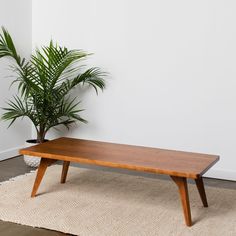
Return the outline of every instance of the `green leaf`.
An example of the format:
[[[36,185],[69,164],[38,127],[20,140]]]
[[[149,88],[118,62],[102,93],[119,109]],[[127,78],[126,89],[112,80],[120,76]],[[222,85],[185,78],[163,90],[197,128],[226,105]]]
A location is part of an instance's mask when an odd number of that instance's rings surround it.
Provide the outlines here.
[[[34,125],[40,139],[44,136],[49,129],[62,125],[68,128],[73,124],[80,121],[84,123],[88,122],[79,115],[84,110],[80,108],[80,102],[77,102],[78,97],[70,98],[71,91],[76,87],[80,85],[81,87],[88,85],[94,88],[97,93],[105,88],[105,78],[107,74],[97,67],[85,68],[84,61],[90,54],[81,50],[70,50],[55,43],[51,40],[49,45],[40,47],[35,49],[35,53],[31,55],[29,62],[25,58],[21,58],[17,51],[11,36],[5,28],[2,28],[2,33],[0,33],[0,58],[7,57],[14,59],[10,64],[12,69],[16,75],[12,83],[17,84],[19,96],[15,96],[7,103],[9,107],[3,108],[4,112],[1,120],[10,121],[10,126],[19,118],[28,117]]]

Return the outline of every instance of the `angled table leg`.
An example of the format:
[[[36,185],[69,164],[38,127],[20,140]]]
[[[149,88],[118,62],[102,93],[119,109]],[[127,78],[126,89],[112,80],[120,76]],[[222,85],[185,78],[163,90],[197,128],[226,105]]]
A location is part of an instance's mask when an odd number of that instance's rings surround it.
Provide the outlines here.
[[[202,177],[198,177],[200,178],[195,179],[195,182],[197,186],[198,190],[199,193],[204,207],[208,207],[207,199],[206,195],[203,181]]]
[[[62,172],[61,177],[61,183],[65,183],[68,171],[69,165],[70,165],[70,161],[64,161],[63,164]]]
[[[170,176],[174,182],[175,182],[178,187],[182,204],[185,220],[187,226],[191,226],[192,225],[191,214],[189,200],[188,190],[187,185],[187,181],[185,177]]]
[[[56,160],[53,159],[41,158],[40,164],[38,168],[36,177],[32,191],[31,196],[31,197],[35,197],[36,194],[42,179],[48,166],[52,164],[52,163],[56,161]]]

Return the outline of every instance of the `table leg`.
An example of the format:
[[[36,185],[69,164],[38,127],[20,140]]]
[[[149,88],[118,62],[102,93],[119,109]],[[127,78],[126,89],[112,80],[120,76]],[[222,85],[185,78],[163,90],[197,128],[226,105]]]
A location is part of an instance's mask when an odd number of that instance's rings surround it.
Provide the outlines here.
[[[185,177],[170,176],[174,182],[175,182],[178,187],[182,204],[185,220],[187,226],[191,226],[192,225],[191,214],[189,200],[188,190],[187,185],[187,181]]]
[[[195,179],[195,182],[197,186],[198,190],[199,193],[204,207],[208,207],[207,199],[206,195],[203,181],[202,177],[198,177],[200,178]]]
[[[70,165],[70,161],[64,161],[63,164],[62,172],[61,177],[61,183],[65,183],[68,171],[69,165]]]
[[[38,189],[42,179],[48,166],[52,164],[52,163],[56,161],[56,160],[53,159],[41,158],[40,164],[38,168],[36,177],[32,191],[31,196],[31,197],[35,197],[36,193]]]

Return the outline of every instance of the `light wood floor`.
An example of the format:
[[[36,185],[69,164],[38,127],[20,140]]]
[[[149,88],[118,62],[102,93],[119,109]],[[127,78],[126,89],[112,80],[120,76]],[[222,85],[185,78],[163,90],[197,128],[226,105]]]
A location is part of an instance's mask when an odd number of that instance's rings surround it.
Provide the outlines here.
[[[70,235],[68,234],[64,234],[59,232],[43,229],[35,228],[27,226],[18,225],[13,223],[0,221],[0,235],[3,236],[16,236],[14,235],[21,236],[55,236]],[[27,167],[24,162],[22,156],[14,158],[0,162],[0,182],[7,180],[10,178],[29,172],[32,168]],[[118,169],[114,169],[102,167],[83,165],[74,164],[75,166],[79,166],[83,168],[102,169],[105,171],[110,171],[129,174],[132,175],[140,175],[151,178],[158,178],[165,179],[169,182],[169,177],[167,176],[151,174],[125,170]],[[236,189],[236,182],[232,181],[219,180],[215,179],[204,178],[205,186],[212,186],[221,188]],[[191,184],[191,181],[188,182]]]

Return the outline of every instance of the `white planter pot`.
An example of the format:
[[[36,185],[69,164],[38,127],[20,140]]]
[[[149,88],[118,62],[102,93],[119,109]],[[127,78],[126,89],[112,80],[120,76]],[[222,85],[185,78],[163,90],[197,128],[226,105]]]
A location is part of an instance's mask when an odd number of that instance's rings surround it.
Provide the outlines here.
[[[24,161],[26,164],[27,165],[31,167],[37,168],[39,166],[41,158],[40,157],[36,157],[32,156],[24,155]],[[27,140],[25,143],[25,147],[28,147],[33,146],[39,144],[35,141],[37,140],[33,140],[34,139],[30,140]]]

